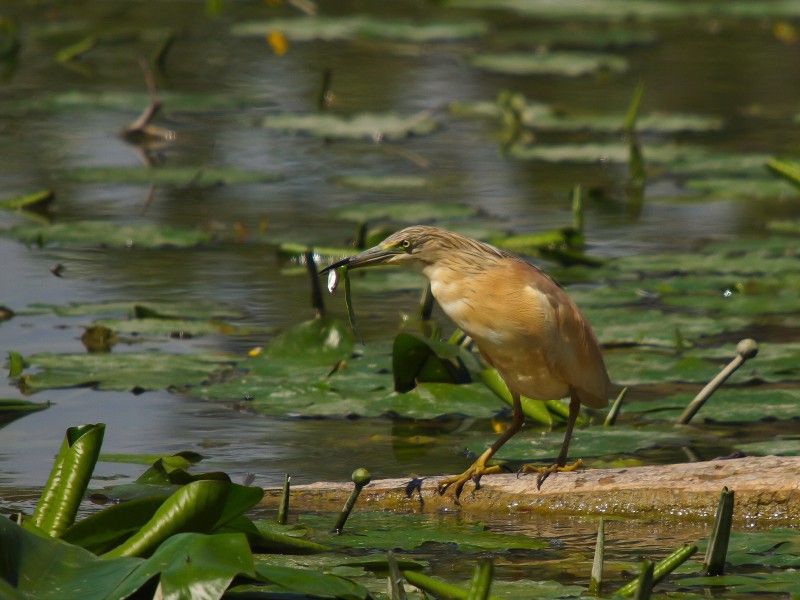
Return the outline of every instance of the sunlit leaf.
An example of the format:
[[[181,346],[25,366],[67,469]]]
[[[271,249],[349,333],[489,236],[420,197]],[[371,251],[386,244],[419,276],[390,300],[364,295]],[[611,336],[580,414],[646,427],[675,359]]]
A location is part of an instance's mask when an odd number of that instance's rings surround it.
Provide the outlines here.
[[[68,428],[52,470],[32,518],[32,524],[53,537],[59,537],[73,523],[92,475],[102,444],[105,429],[105,425],[101,423]]]
[[[236,575],[255,577],[253,557],[245,535],[239,534],[219,534],[210,536],[193,533],[175,534],[159,546],[150,558],[137,566],[109,597],[126,598],[153,578],[158,576],[159,588],[163,598],[221,598]]]
[[[151,519],[122,544],[103,555],[107,558],[126,556],[147,556],[152,554],[160,544],[175,534],[187,532],[200,533],[208,533],[224,525],[260,501],[264,493],[261,488],[243,486],[224,481],[203,480],[190,483],[178,489],[158,507]]]

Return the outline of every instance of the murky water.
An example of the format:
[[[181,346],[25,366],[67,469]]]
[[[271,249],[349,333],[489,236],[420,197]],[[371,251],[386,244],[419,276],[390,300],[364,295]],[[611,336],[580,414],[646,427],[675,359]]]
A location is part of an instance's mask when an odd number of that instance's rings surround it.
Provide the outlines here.
[[[483,41],[418,45],[372,41],[291,43],[287,55],[277,58],[263,39],[231,37],[229,28],[234,22],[291,12],[291,8],[269,9],[262,3],[229,3],[222,17],[206,18],[199,3],[83,3],[77,6],[1,2],[0,15],[16,19],[24,41],[18,63],[4,71],[0,104],[0,178],[3,197],[50,187],[57,194],[53,212],[58,222],[92,219],[231,229],[237,222],[254,231],[265,217],[275,238],[334,245],[352,234],[351,223],[331,219],[327,210],[351,203],[398,199],[397,194],[355,191],[331,183],[336,177],[354,174],[433,174],[445,182],[432,190],[408,193],[415,200],[459,201],[483,210],[487,223],[521,233],[563,226],[570,221],[569,191],[575,182],[607,188],[611,200],[587,204],[587,236],[592,254],[610,256],[684,248],[701,239],[761,234],[766,220],[794,214],[790,203],[726,199],[702,203],[659,202],[674,190],[675,182],[653,179],[642,214],[632,220],[624,199],[625,169],[614,165],[558,166],[501,158],[491,124],[449,118],[439,133],[392,144],[323,141],[314,137],[271,132],[256,125],[266,114],[314,110],[322,69],[333,69],[334,111],[441,111],[452,100],[492,100],[505,88],[571,111],[624,113],[637,81],[647,82],[643,111],[686,112],[722,116],[726,126],[719,133],[674,135],[676,142],[697,141],[716,149],[785,155],[796,149],[797,125],[786,125],[800,98],[800,79],[795,77],[797,46],[776,40],[769,21],[691,20],[647,23],[660,39],[656,44],[617,51],[631,62],[628,73],[575,78],[499,76],[470,68],[466,58],[476,49],[504,48],[502,32],[550,27],[499,12],[453,11],[410,3],[320,3],[323,11],[348,13],[355,8],[418,18],[479,17],[491,22],[495,33]],[[347,479],[354,466],[366,466],[376,478],[418,472],[457,472],[463,468],[465,439],[487,424],[460,423],[430,444],[416,447],[403,441],[410,433],[390,419],[332,420],[276,419],[160,391],[138,395],[78,389],[40,393],[33,400],[54,402],[51,408],[11,423],[0,430],[0,482],[3,511],[29,508],[45,480],[66,427],[86,422],[107,422],[105,453],[161,453],[193,448],[207,456],[209,465],[238,477],[254,472],[260,485],[276,485],[288,471],[296,483]],[[87,320],[23,314],[30,304],[110,300],[149,302],[186,300],[221,302],[247,313],[243,322],[271,326],[276,331],[311,317],[307,278],[282,275],[285,260],[266,247],[228,244],[190,250],[38,249],[0,238],[0,303],[22,313],[0,326],[0,353],[81,352],[80,336]],[[169,165],[223,165],[285,173],[283,182],[198,189],[160,188],[146,207],[146,185],[78,184],[64,177],[64,170],[90,166],[135,166],[142,157],[116,134],[137,112],[80,108],[41,112],[21,110],[18,105],[71,90],[140,94],[146,90],[138,61],[168,27],[180,31],[163,76],[157,82],[160,90],[245,98],[239,107],[196,113],[166,111],[159,123],[176,131],[179,139],[161,149],[160,160]],[[395,330],[398,312],[415,305],[413,294],[358,295],[361,325],[370,340]],[[240,354],[266,340],[255,336],[165,342],[158,348],[176,351],[202,349]],[[93,31],[101,32],[101,43],[81,61],[81,72],[57,64],[53,53]],[[101,462],[94,484],[136,476],[140,467]],[[0,397],[19,398],[19,390],[3,379]],[[24,217],[2,213],[5,224],[24,222]],[[329,301],[337,313],[344,314],[340,298]],[[63,277],[54,277],[50,269],[64,264]],[[426,168],[408,158],[413,155],[430,163]]]

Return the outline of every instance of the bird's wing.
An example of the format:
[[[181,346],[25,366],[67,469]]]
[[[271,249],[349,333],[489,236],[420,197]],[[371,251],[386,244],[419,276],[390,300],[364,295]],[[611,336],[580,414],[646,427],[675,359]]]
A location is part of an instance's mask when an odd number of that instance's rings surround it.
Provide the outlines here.
[[[528,286],[532,287],[539,292],[540,301],[549,303],[549,310],[545,310],[552,322],[547,332],[549,338],[546,342],[547,354],[552,370],[576,392],[582,404],[595,408],[602,408],[608,404],[608,388],[610,383],[599,343],[588,321],[568,294],[549,276],[539,269],[532,266],[524,271],[524,276]]]

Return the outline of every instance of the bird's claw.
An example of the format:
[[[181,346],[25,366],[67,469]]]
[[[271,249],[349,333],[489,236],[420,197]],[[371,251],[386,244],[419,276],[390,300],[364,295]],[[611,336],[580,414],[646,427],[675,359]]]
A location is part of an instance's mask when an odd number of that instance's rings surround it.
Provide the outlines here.
[[[570,472],[575,470],[584,466],[584,463],[582,459],[578,459],[572,465],[560,465],[556,463],[547,467],[537,467],[530,464],[525,464],[517,471],[517,479],[520,475],[524,475],[531,472],[540,473],[537,477],[537,490],[540,490],[542,485],[549,475],[556,472]]]
[[[480,482],[483,475],[504,472],[504,468],[498,465],[487,467],[481,464],[475,463],[463,473],[446,478],[438,483],[438,493],[443,496],[452,485],[453,497],[456,505],[460,505],[459,499],[465,485],[470,479],[474,484],[474,490],[480,489]]]

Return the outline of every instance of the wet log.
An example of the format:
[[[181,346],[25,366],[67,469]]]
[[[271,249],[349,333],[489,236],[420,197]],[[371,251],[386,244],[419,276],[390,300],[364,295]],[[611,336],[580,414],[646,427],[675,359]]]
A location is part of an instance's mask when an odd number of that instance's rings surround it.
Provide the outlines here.
[[[606,515],[647,518],[713,519],[723,485],[736,492],[734,517],[736,526],[752,523],[783,525],[800,523],[800,457],[767,456],[742,458],[659,466],[605,469],[588,469],[576,472],[553,474],[537,492],[535,477],[509,474],[485,476],[478,491],[468,484],[457,506],[449,493],[440,497],[435,488],[441,477],[425,477],[418,488],[409,485],[411,478],[375,480],[363,489],[359,502],[361,508],[417,511],[460,510],[466,513],[487,513],[532,512],[565,515]],[[338,511],[350,494],[353,483],[318,482],[313,484],[293,486],[291,500],[292,510]],[[277,506],[281,489],[266,489],[265,506]]]

